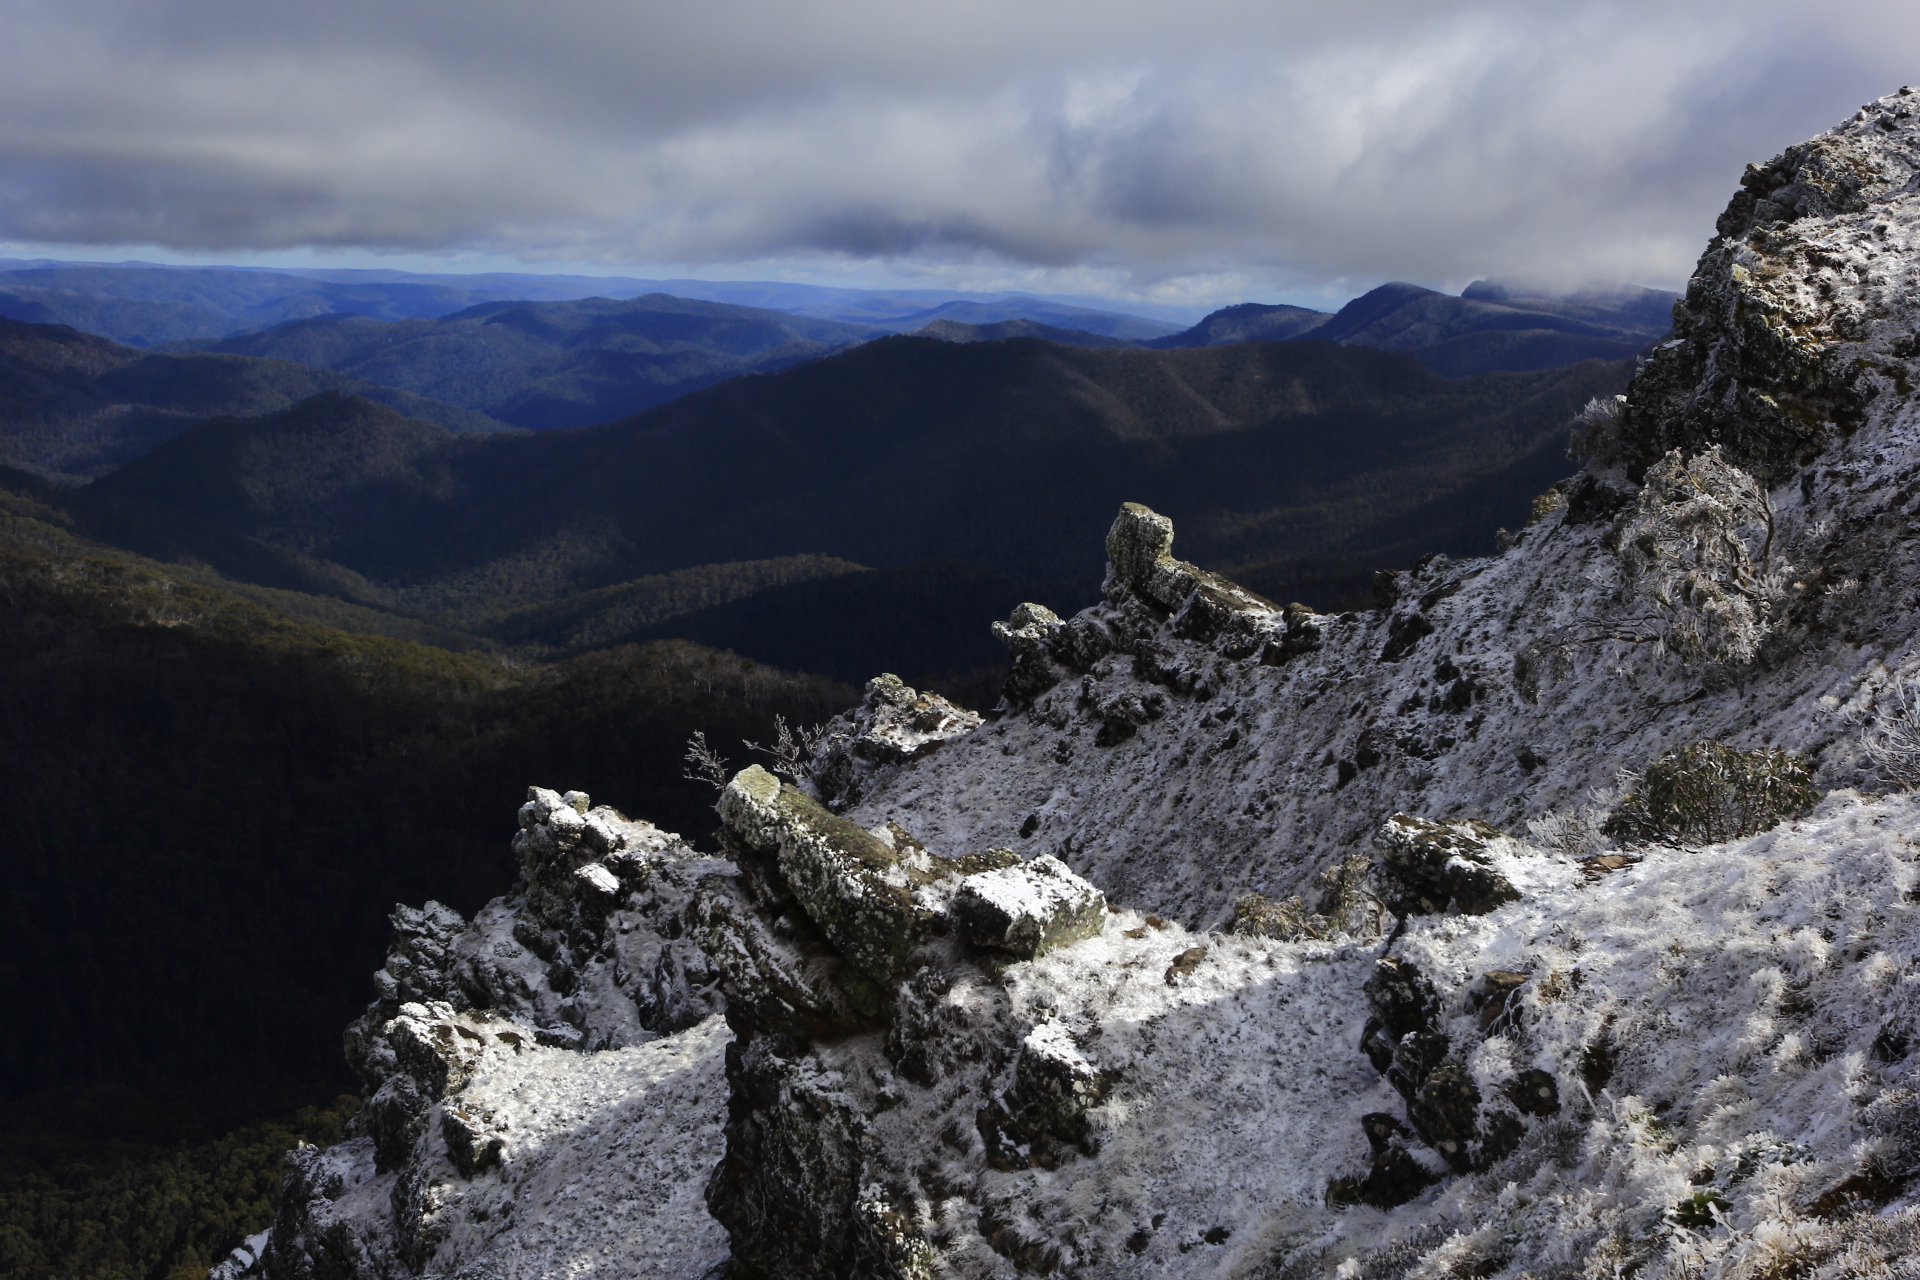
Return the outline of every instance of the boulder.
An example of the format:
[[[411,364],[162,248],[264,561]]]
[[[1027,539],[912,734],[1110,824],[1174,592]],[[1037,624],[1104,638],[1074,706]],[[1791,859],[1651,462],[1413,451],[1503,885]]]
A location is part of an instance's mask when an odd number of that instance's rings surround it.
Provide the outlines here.
[[[1493,867],[1489,846],[1504,835],[1488,824],[1476,821],[1435,822],[1400,813],[1387,819],[1375,834],[1374,844],[1379,856],[1374,868],[1378,896],[1387,909],[1400,916],[1451,912],[1485,914],[1521,896],[1508,879]]]
[[[923,940],[934,912],[915,901],[915,891],[952,876],[954,871],[921,850],[903,855],[885,841],[754,765],[738,774],[722,793],[719,809],[728,832],[752,854],[773,859],[783,886],[841,955],[875,981],[891,984],[906,973],[908,953]]]
[[[1374,972],[1365,983],[1363,989],[1375,1019],[1395,1041],[1414,1032],[1434,1029],[1439,1015],[1439,998],[1432,983],[1413,962],[1389,955],[1377,961]]]
[[[976,946],[1008,952],[1027,960],[1099,933],[1107,911],[1103,893],[1049,854],[1030,862],[966,878],[954,895],[950,910],[967,937]]]
[[[1055,655],[1066,626],[1056,614],[1039,604],[1025,603],[1016,606],[1006,623],[992,623],[992,633],[1008,647],[1010,670],[1003,687],[1003,696],[1012,705],[1025,706],[1060,682],[1065,674]]]
[[[1071,1155],[1069,1146],[1091,1154],[1095,1149],[1087,1113],[1106,1098],[1111,1079],[1088,1059],[1063,1023],[1050,1020],[1031,1029],[1022,1040],[1011,1087],[979,1111],[976,1120],[990,1166],[1005,1172],[1032,1167],[1053,1169]]]
[[[505,1143],[501,1135],[491,1131],[494,1117],[488,1113],[459,1101],[449,1101],[442,1107],[441,1128],[451,1161],[464,1177],[471,1179],[499,1164]]]
[[[1439,1175],[1424,1164],[1409,1147],[1415,1137],[1392,1114],[1370,1113],[1362,1116],[1361,1121],[1369,1143],[1371,1158],[1368,1173],[1362,1178],[1336,1178],[1328,1188],[1327,1203],[1334,1206],[1361,1204],[1388,1209],[1407,1203],[1439,1179]]]
[[[1295,602],[1287,605],[1283,611],[1284,629],[1280,637],[1269,641],[1261,651],[1260,660],[1264,665],[1279,666],[1294,658],[1320,649],[1322,645],[1322,631],[1314,613],[1308,606]]]

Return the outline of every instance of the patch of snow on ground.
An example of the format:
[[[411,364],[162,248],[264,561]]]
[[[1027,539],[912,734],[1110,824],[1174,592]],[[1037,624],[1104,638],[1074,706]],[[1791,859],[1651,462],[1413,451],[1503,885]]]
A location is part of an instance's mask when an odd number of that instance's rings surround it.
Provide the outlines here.
[[[693,1278],[726,1257],[726,1235],[706,1212],[702,1196],[706,1178],[721,1156],[726,1090],[722,1063],[729,1034],[721,1017],[714,1017],[687,1031],[640,1045],[588,1054],[540,1048],[482,1074],[458,1096],[463,1107],[493,1116],[491,1129],[506,1138],[501,1164],[468,1182],[448,1168],[441,1211],[453,1224],[424,1274],[478,1278],[582,1276]]]

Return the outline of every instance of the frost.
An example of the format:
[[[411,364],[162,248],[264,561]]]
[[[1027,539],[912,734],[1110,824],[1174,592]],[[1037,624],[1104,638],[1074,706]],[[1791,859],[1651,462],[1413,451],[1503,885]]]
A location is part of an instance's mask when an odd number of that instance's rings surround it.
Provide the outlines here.
[[[1867,756],[1882,773],[1900,785],[1909,788],[1920,786],[1920,671],[1908,671],[1890,680],[1877,692],[1872,717],[1861,741]]]
[[[1748,663],[1755,657],[1785,593],[1784,566],[1773,563],[1774,517],[1767,496],[1752,476],[1724,461],[1717,446],[1686,461],[1677,449],[1649,470],[1635,506],[1617,536],[1628,591],[1662,620],[1665,642],[1689,659]]]
[[[874,1273],[977,1278],[1646,1277],[1910,1276],[1920,1246],[1920,797],[1853,790],[1899,771],[1915,737],[1911,649],[1920,625],[1920,561],[1911,552],[1920,481],[1920,407],[1911,396],[1920,318],[1920,105],[1906,92],[1748,175],[1676,318],[1682,332],[1651,356],[1626,400],[1589,404],[1579,424],[1588,465],[1504,555],[1382,575],[1379,609],[1328,617],[1270,603],[1173,556],[1172,523],[1130,504],[1110,534],[1106,602],[1069,620],[1026,606],[1003,628],[1015,670],[997,717],[979,722],[883,676],[830,734],[808,827],[854,853],[876,901],[900,889],[904,948],[853,1018],[756,1033],[769,1004],[743,1000],[727,1098],[719,1023],[642,1040],[633,972],[681,968],[672,989],[692,992],[690,942],[641,905],[673,888],[662,836],[587,809],[586,796],[532,792],[518,843],[530,887],[465,924],[429,911],[401,918],[381,993],[418,1026],[366,1049],[393,1054],[463,1025],[488,1043],[416,1132],[406,1175],[379,1172],[371,1136],[293,1161],[310,1222],[348,1243],[400,1230],[410,1251],[328,1274],[701,1274],[723,1249],[697,1193],[719,1158],[722,1105],[743,1139],[790,1122],[793,1177],[744,1146],[711,1185],[770,1190],[733,1216],[854,1234]],[[844,971],[821,894],[793,896],[759,870],[706,860],[701,902],[768,914],[752,937],[776,961],[820,924],[820,951],[794,953],[789,994]],[[1068,875],[1101,905],[1050,949],[970,951],[963,898],[1039,921]],[[1388,1037],[1372,1002],[1384,960],[1428,1000]],[[1388,818],[1400,834],[1379,852],[1394,876],[1352,874]],[[1338,1197],[1385,1165],[1402,1176],[1392,1196]],[[595,866],[628,897],[595,935],[605,886]],[[1390,931],[1364,881],[1407,911]],[[509,1051],[505,1009],[539,1040]],[[451,1005],[471,987],[495,1006],[489,1017]],[[1632,846],[1607,852],[1607,831],[1631,819]]]
[[[1591,398],[1574,420],[1569,451],[1575,459],[1597,466],[1605,466],[1619,461],[1622,455],[1621,431],[1624,424],[1626,401],[1625,395]]]

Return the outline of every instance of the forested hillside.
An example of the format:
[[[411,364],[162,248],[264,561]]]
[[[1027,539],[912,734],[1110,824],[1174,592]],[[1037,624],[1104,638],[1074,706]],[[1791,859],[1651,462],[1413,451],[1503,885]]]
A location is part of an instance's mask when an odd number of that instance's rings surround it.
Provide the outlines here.
[[[1404,355],[1315,343],[1244,344],[1166,352],[1077,349],[1031,339],[966,345],[895,337],[770,376],[735,380],[613,425],[519,437],[395,446],[393,467],[336,483],[360,463],[330,461],[329,433],[312,407],[243,422],[207,423],[80,492],[73,504],[90,521],[143,519],[278,548],[326,562],[401,603],[484,596],[523,607],[640,577],[710,564],[823,554],[878,568],[949,558],[1011,578],[1062,584],[1085,596],[1098,583],[1098,536],[1118,501],[1143,499],[1181,519],[1187,555],[1246,580],[1315,582],[1314,564],[1352,565],[1436,549],[1458,554],[1492,551],[1494,527],[1524,523],[1533,496],[1565,472],[1565,424],[1588,399],[1624,386],[1626,365],[1591,362],[1539,373],[1444,379]],[[384,429],[396,438],[424,439],[396,421]],[[1479,487],[1480,499],[1456,504],[1451,496]]]
[[[347,392],[459,434],[507,431],[501,423],[476,412],[342,374],[283,361],[231,355],[169,355],[143,352],[73,328],[0,319],[0,465],[24,469],[56,481],[76,483],[100,476],[202,420],[223,415],[256,416],[282,410],[326,391]]]
[[[1144,499],[1182,518],[1182,552],[1274,595],[1336,608],[1361,599],[1373,572],[1429,550],[1490,551],[1494,527],[1525,522],[1533,497],[1565,472],[1564,427],[1579,406],[1624,384],[1623,363],[1446,380],[1407,356],[1323,343],[1247,343],[1175,351],[893,337],[767,376],[737,379],[612,424],[531,434],[457,432],[462,410],[389,391],[378,404],[343,375],[237,354],[155,356],[49,326],[12,326],[16,439],[52,442],[87,467],[148,450],[79,489],[0,469],[0,766],[35,803],[0,892],[1,1081],[13,1120],[0,1127],[0,1260],[22,1275],[146,1276],[195,1265],[263,1215],[274,1142],[339,1123],[313,1108],[355,1087],[337,1054],[337,1028],[366,1000],[392,902],[438,898],[469,912],[512,874],[494,799],[536,782],[573,786],[698,838],[713,825],[709,792],[682,777],[685,740],[700,729],[736,764],[774,735],[774,717],[814,725],[856,699],[856,682],[885,669],[984,709],[997,698],[1006,657],[987,625],[1025,599],[1071,611],[1097,592],[1101,533],[1119,500]],[[86,1223],[139,1222],[104,1236]]]
[[[813,724],[855,699],[855,690],[820,677],[791,675],[681,641],[619,645],[549,666],[342,632],[299,620],[76,537],[16,491],[0,507],[0,767],[36,813],[12,830],[0,900],[0,1079],[9,1118],[0,1128],[0,1201],[58,1216],[78,1198],[109,1196],[125,1159],[326,1100],[356,1087],[338,1053],[338,1026],[370,997],[365,975],[379,962],[392,903],[434,896],[470,912],[512,872],[496,798],[560,779],[698,838],[712,827],[711,793],[681,778],[684,740],[701,728],[733,759],[747,756],[740,739],[771,740],[774,715]],[[0,1214],[0,1250],[14,1249],[26,1227]],[[49,1218],[28,1234],[52,1240],[60,1224]]]

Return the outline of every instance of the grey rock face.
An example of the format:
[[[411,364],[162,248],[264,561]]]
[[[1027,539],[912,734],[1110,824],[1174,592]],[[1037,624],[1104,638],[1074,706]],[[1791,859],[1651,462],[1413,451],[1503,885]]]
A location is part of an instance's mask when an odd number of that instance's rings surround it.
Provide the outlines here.
[[[1840,127],[1746,171],[1675,311],[1675,330],[1631,389],[1621,459],[1636,477],[1672,448],[1690,456],[1718,443],[1732,460],[1772,486],[1784,482],[1862,424],[1871,404],[1888,395],[1905,396],[1906,362],[1911,358],[1914,213],[1909,184],[1920,167],[1920,92],[1907,89],[1869,104]]]
[[[819,800],[838,811],[857,803],[862,795],[910,762],[921,759],[950,740],[978,728],[982,718],[936,695],[910,689],[897,677],[886,673],[869,681],[861,705],[835,718],[825,727],[823,746],[809,767],[808,778]]]
[[[727,1151],[708,1186],[707,1201],[715,1217],[729,1232],[734,1267],[744,1276],[819,1277],[854,1274],[857,1233],[851,1229],[872,1140],[861,1104],[796,1043],[772,1036],[745,1038],[729,1058],[728,1083],[743,1105],[736,1105],[727,1128]]]
[[[1270,602],[1224,578],[1172,557],[1173,522],[1138,503],[1125,503],[1107,538],[1109,566],[1105,589],[1110,599],[1131,597],[1145,602],[1164,613],[1174,615],[1173,633],[1183,638],[1209,644],[1226,634],[1236,637],[1229,649],[1244,649],[1246,640],[1262,630],[1257,620],[1277,610]]]
[[[337,1278],[386,1277],[399,1269],[390,1233],[388,1195],[392,1181],[377,1176],[371,1139],[362,1136],[323,1151],[306,1146],[289,1153],[282,1191],[282,1208],[259,1259],[260,1273],[278,1280],[333,1280]]]
[[[1059,617],[1041,605],[1028,603],[1017,606],[1006,623],[993,623],[993,635],[1008,646],[1010,670],[1002,692],[1006,700],[1015,705],[1030,705],[1033,699],[1059,683],[1066,675],[1056,655],[1064,625]]]

